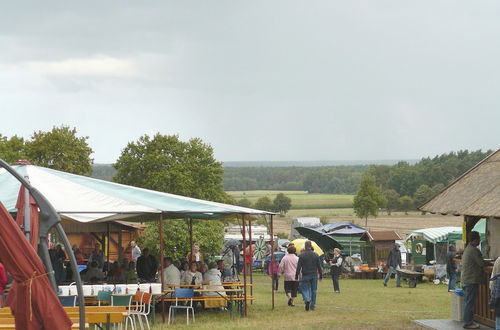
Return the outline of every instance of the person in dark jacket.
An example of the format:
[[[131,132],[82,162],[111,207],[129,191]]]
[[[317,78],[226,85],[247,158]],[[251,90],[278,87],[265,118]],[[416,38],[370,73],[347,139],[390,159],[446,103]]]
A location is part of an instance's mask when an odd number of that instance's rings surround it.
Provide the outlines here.
[[[479,325],[473,322],[473,311],[478,289],[484,275],[483,269],[484,265],[482,254],[478,247],[480,243],[480,235],[476,230],[469,233],[469,242],[466,247],[462,256],[461,275],[462,287],[464,291],[464,302],[463,317],[464,323],[463,327],[466,329],[476,329],[480,327]]]
[[[330,262],[330,268],[333,284],[334,292],[336,293],[340,293],[339,283],[339,279],[342,272],[342,261],[341,250],[337,248],[334,249],[334,254],[333,258]]]
[[[136,271],[137,269],[137,275],[139,279],[144,282],[152,282],[154,281],[158,266],[158,264],[154,256],[150,255],[148,248],[143,248],[141,256],[137,260]]]
[[[397,270],[401,269],[402,265],[401,253],[399,249],[399,244],[395,243],[393,249],[391,250],[387,259],[387,263],[388,269],[386,277],[384,278],[383,285],[386,286],[392,274],[396,274],[396,285],[397,287],[401,287],[400,282],[400,276]]]
[[[322,271],[320,259],[317,253],[312,250],[312,241],[306,241],[304,245],[305,249],[299,256],[296,273],[296,280],[298,280],[301,273],[302,277],[300,281],[301,290],[305,304],[305,311],[315,310],[316,306],[316,300],[318,280],[318,273],[320,281],[322,278]]]
[[[455,260],[456,254],[456,249],[454,245],[450,245],[449,247],[449,251],[447,255],[447,260],[446,269],[449,281],[448,286],[448,291],[452,293],[455,289],[456,284],[457,268],[457,264]]]

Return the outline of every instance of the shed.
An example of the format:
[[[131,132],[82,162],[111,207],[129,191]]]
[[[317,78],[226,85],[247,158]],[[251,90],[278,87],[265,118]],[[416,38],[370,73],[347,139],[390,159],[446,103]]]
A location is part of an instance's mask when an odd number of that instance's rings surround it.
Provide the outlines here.
[[[494,259],[500,257],[500,148],[474,166],[442,191],[420,207],[421,211],[443,214],[451,214],[464,217],[464,222],[467,240],[472,229],[480,219],[486,218],[486,233],[484,253],[485,258]],[[489,291],[487,285],[480,285],[479,292],[474,311],[474,317],[476,321],[493,327],[495,322],[493,313],[488,308]],[[486,276],[490,276],[492,267],[485,267]]]
[[[390,251],[394,246],[395,240],[401,240],[401,237],[394,231],[366,231],[360,238],[360,240],[369,243],[365,246],[363,255],[367,263],[371,266],[377,266],[381,263],[385,265]]]

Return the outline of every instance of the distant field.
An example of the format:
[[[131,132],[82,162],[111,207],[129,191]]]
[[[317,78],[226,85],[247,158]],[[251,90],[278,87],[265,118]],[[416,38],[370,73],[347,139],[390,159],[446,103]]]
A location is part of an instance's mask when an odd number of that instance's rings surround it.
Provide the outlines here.
[[[324,194],[310,194],[305,191],[274,191],[257,190],[255,191],[228,191],[227,193],[237,199],[241,199],[246,198],[254,203],[260,198],[266,196],[272,200],[280,192],[291,198],[292,202],[292,209],[332,209],[351,208],[354,195]]]

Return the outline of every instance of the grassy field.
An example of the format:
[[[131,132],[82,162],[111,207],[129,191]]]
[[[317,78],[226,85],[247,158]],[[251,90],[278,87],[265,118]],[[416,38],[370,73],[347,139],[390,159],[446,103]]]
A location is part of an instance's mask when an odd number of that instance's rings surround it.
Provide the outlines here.
[[[333,293],[331,280],[329,277],[320,282],[319,286],[316,311],[306,312],[300,296],[296,299],[296,307],[288,307],[283,290],[283,282],[280,278],[280,290],[275,297],[275,310],[271,310],[271,285],[269,277],[262,275],[254,275],[254,295],[256,299],[253,305],[249,305],[248,317],[242,319],[238,317],[230,318],[227,311],[204,311],[196,314],[196,322],[189,327],[208,329],[420,329],[412,321],[416,319],[435,319],[450,318],[450,296],[445,285],[437,285],[426,283],[419,283],[416,288],[410,289],[404,281],[401,288],[396,288],[394,279],[390,281],[388,287],[382,287],[382,280],[341,280],[340,285],[342,293],[338,294]],[[174,325],[168,328],[188,328],[185,324],[185,317],[179,315]],[[166,325],[156,324],[153,329],[167,329]],[[157,320],[161,320],[161,316],[157,315]]]
[[[254,203],[260,198],[266,196],[273,200],[278,193],[282,192],[292,200],[292,209],[313,209],[346,208],[350,208],[352,205],[354,195],[326,194],[310,194],[305,191],[274,191],[256,190],[254,191],[228,191],[227,193],[237,199],[241,199],[246,198]]]

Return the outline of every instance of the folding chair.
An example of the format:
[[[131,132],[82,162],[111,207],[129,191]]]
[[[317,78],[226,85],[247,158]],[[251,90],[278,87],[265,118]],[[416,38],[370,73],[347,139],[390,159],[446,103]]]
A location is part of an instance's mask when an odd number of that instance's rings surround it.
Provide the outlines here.
[[[63,307],[75,307],[76,305],[76,296],[74,295],[70,296],[58,296],[60,302]]]
[[[141,297],[139,303],[139,308],[136,309],[131,311],[131,315],[133,316],[137,316],[142,330],[144,328],[141,317],[143,316],[145,318],[146,326],[147,324],[147,329],[150,329],[149,321],[148,320],[148,316],[151,310],[151,308],[152,294],[145,292],[141,292]]]
[[[125,325],[125,329],[128,329],[128,322],[130,319],[130,322],[132,330],[136,329],[135,328],[133,320],[131,316],[131,304],[133,296],[131,295],[111,295],[111,306],[126,306],[127,308],[127,315]]]
[[[175,312],[176,309],[186,309],[186,321],[189,326],[189,311],[191,310],[192,314],[193,322],[195,321],[193,302],[194,291],[193,288],[174,288],[174,298],[176,299],[175,304],[170,306],[169,311],[168,324],[170,324],[173,310]],[[180,305],[181,302],[187,302],[190,304],[184,305]],[[181,299],[181,301],[178,300]]]

